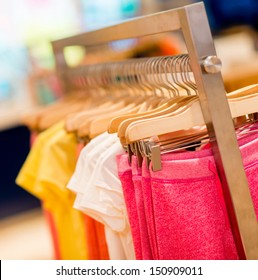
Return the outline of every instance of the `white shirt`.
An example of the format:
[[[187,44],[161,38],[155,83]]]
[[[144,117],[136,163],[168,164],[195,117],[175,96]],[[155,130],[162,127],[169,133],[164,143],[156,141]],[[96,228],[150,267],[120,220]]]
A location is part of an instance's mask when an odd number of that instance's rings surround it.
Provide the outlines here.
[[[112,135],[104,133],[95,138],[82,150],[78,160],[75,172],[70,181],[67,187],[77,193],[74,207],[84,212],[84,213],[105,225],[105,231],[108,248],[111,259],[135,259],[135,256],[130,228],[121,184],[118,175],[116,161],[116,155],[124,152],[116,135]]]
[[[94,217],[97,219],[103,219],[104,224],[111,228],[114,231],[119,233],[124,248],[125,254],[127,259],[135,259],[135,256],[130,228],[121,183],[118,177],[118,174],[116,162],[116,155],[124,152],[118,139],[110,148],[99,157],[94,172],[90,188],[95,188],[98,192],[98,199],[99,203],[93,202],[90,196],[85,193],[82,200],[80,202],[80,207],[89,211],[94,211]]]

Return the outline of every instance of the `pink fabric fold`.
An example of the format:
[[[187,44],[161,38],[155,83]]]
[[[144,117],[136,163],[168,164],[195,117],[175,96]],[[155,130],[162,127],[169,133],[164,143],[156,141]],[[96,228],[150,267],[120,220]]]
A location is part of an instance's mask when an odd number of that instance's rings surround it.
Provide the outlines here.
[[[122,155],[118,155],[117,157],[118,175],[120,179],[124,195],[126,207],[127,208],[128,216],[129,221],[131,229],[135,252],[136,259],[138,260],[142,260],[143,258],[141,240],[140,234],[139,219],[137,209],[137,205],[136,203],[134,185],[132,179],[132,169],[129,163],[128,157],[127,153]]]
[[[153,259],[151,247],[150,243],[150,239],[151,239],[148,233],[146,217],[144,203],[142,188],[142,170],[138,166],[137,160],[136,156],[132,156],[132,177],[134,186],[135,194],[135,198],[137,210],[139,221],[140,237],[141,241],[142,253],[142,259],[145,260],[149,260]]]

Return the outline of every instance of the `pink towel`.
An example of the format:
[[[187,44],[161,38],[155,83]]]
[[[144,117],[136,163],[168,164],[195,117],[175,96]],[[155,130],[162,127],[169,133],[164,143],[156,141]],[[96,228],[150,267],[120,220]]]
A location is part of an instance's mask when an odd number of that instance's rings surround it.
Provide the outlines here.
[[[151,172],[151,183],[157,242],[160,259],[187,259],[200,260],[205,259],[209,260],[214,259],[236,259],[238,258],[230,226],[227,215],[220,182],[217,175],[213,157],[208,155],[211,153],[208,149],[203,151],[171,154],[163,157],[162,164],[162,170],[157,172]]]
[[[158,249],[157,245],[156,236],[155,219],[154,218],[153,205],[151,187],[151,182],[150,173],[147,164],[146,158],[143,159],[142,168],[142,190],[144,202],[144,208],[147,224],[148,235],[150,239],[151,248],[153,257],[153,259],[159,259]]]
[[[142,256],[143,260],[149,260],[153,259],[150,242],[150,238],[148,234],[147,223],[145,213],[144,202],[143,198],[142,185],[142,170],[138,166],[137,160],[136,156],[132,156],[132,176],[134,187],[135,193],[135,197],[137,210],[139,221],[140,232],[142,251]]]
[[[228,219],[222,190],[215,166],[214,159],[210,150],[207,146],[206,149],[201,151],[179,153],[169,154],[162,156],[162,171],[156,172],[151,172],[153,201],[158,248],[161,259],[238,259]],[[238,136],[240,148],[252,198],[257,217],[258,218],[258,150],[258,143],[257,134]],[[163,228],[166,223],[166,229]]]
[[[133,236],[137,259],[142,259],[145,252],[141,252],[142,244],[144,249],[147,243],[141,243],[142,232],[144,217],[147,225],[147,235],[145,227],[144,235],[148,236],[153,259],[223,259],[238,259],[238,257],[229,222],[221,185],[210,148],[206,145],[206,149],[198,151],[173,153],[162,156],[162,170],[154,173],[151,168],[147,168],[145,159],[143,163],[142,174],[135,164],[135,159],[133,159],[133,172],[128,162],[128,155],[118,156],[119,176],[122,183],[131,227]],[[239,136],[239,144],[255,210],[258,218],[258,137],[254,134]]]
[[[136,202],[135,196],[134,185],[132,179],[132,169],[129,163],[127,154],[122,154],[124,155],[118,155],[117,157],[118,173],[122,186],[126,205],[128,214],[129,221],[131,229],[134,246],[136,258],[138,260],[142,260],[143,258],[141,240],[140,232],[139,221]]]
[[[243,162],[245,169],[251,195],[253,202],[256,215],[258,221],[258,134],[256,134],[257,138],[253,140],[253,137],[253,135],[251,135],[247,138],[243,139],[240,140],[240,149],[243,160]],[[251,141],[248,139],[252,139]]]

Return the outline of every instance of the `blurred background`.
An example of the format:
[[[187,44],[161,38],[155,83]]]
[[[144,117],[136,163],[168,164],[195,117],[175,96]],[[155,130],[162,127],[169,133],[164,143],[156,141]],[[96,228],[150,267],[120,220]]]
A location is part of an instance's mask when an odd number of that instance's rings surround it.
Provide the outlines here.
[[[40,0],[0,0],[0,259],[51,259],[52,254],[51,243],[46,225],[41,213],[40,202],[15,184],[15,179],[30,149],[30,131],[20,123],[20,115],[27,110],[39,105],[49,104],[59,98],[62,94],[55,72],[54,58],[50,42],[54,40],[116,23],[126,19],[174,8],[200,1],[185,0]],[[223,64],[223,75],[225,87],[228,92],[249,84],[257,83],[258,75],[258,43],[257,39],[258,19],[258,0],[204,0],[211,29],[218,54]],[[168,53],[174,48],[180,51],[184,49],[184,45],[179,36],[174,35],[166,39],[144,42],[130,40],[110,45],[111,49],[122,52],[123,57],[133,56],[135,57]],[[74,63],[84,59],[84,51],[76,47],[66,52],[68,62]],[[31,250],[24,250],[25,245],[31,243]],[[41,243],[31,237],[36,235],[40,237]]]

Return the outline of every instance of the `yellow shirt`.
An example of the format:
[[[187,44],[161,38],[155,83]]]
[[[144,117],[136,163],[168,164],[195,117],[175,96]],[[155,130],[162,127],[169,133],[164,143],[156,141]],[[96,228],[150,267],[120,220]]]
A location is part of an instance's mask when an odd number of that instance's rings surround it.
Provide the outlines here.
[[[61,257],[63,259],[87,259],[88,255],[86,245],[86,236],[84,214],[73,208],[74,194],[66,188],[68,182],[74,171],[76,163],[76,151],[77,145],[75,135],[66,133],[63,127],[63,123],[58,123],[40,134],[37,138],[16,180],[16,183],[44,202],[44,207],[50,211],[53,217],[57,231]]]

